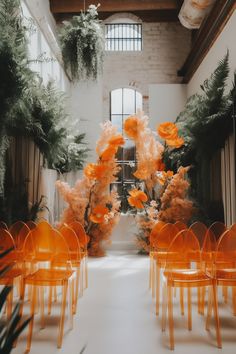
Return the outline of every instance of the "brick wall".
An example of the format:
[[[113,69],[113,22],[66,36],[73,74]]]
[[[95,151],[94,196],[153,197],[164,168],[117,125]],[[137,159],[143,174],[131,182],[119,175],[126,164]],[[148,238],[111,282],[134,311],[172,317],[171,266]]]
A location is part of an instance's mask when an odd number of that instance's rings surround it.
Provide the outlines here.
[[[143,50],[140,52],[107,52],[105,58],[104,64],[103,85],[103,115],[104,119],[109,119],[109,95],[110,91],[117,88],[126,87],[134,88],[140,92],[144,97],[143,103],[145,113],[149,113],[149,106],[148,93],[150,84],[171,83],[180,83],[181,78],[177,77],[177,71],[182,65],[190,49],[190,40],[191,42],[190,32],[184,28],[178,23],[143,23]]]

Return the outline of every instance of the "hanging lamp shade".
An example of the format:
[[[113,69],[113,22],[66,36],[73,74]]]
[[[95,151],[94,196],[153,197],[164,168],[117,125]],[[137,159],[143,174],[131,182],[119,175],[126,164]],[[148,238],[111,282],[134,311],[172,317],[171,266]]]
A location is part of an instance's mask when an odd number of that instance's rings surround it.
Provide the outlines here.
[[[203,20],[210,11],[216,1],[217,0],[185,0],[182,6],[178,16],[180,21],[183,26],[189,29],[197,29],[200,27]]]

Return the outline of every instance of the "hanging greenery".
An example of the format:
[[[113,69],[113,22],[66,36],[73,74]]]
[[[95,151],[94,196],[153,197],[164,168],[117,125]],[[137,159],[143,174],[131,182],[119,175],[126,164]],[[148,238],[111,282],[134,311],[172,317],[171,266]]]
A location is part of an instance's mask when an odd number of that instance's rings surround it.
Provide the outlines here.
[[[100,5],[90,5],[86,12],[81,12],[81,14],[73,17],[70,21],[64,21],[59,34],[63,60],[67,71],[73,81],[77,81],[83,79],[96,79],[102,68],[104,52],[104,31],[98,18],[98,14],[97,10]]]
[[[226,56],[220,61],[218,66],[211,76],[201,85],[202,93],[192,95],[187,102],[184,111],[177,117],[176,121],[180,134],[183,138],[185,143],[181,148],[172,150],[166,146],[164,153],[164,161],[168,168],[176,170],[181,165],[185,166],[192,165],[189,175],[191,179],[192,194],[198,200],[199,204],[206,208],[210,200],[210,172],[209,168],[211,159],[218,149],[222,148],[233,127],[231,115],[233,102],[235,98],[235,85],[229,93],[225,95],[225,87],[229,72],[229,66],[228,61],[229,53],[227,52]]]

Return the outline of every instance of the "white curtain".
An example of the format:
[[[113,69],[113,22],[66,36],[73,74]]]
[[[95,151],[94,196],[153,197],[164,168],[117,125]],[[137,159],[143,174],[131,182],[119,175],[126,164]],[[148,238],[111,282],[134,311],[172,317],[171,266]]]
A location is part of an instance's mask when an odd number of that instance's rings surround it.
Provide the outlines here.
[[[235,152],[235,136],[233,133],[227,140],[224,147],[221,152],[221,172],[222,192],[223,196],[224,212],[225,222],[227,226],[229,226],[236,222],[236,174],[235,169],[236,171]]]
[[[51,224],[55,224],[56,222],[60,220],[60,216],[67,205],[56,189],[55,184],[56,180],[61,180],[68,183],[72,188],[76,182],[81,176],[81,171],[76,172],[72,172],[66,173],[62,175],[58,174],[56,170],[48,169],[43,168],[41,172],[41,195],[46,196],[46,204],[49,211],[43,213],[42,217],[47,219]]]

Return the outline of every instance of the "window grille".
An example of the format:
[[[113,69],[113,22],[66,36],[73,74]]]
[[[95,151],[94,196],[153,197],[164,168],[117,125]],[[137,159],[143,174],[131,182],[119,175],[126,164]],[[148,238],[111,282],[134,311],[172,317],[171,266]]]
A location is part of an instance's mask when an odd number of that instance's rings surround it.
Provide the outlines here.
[[[106,51],[142,51],[142,24],[126,23],[121,23],[117,24],[105,24],[106,46]]]

